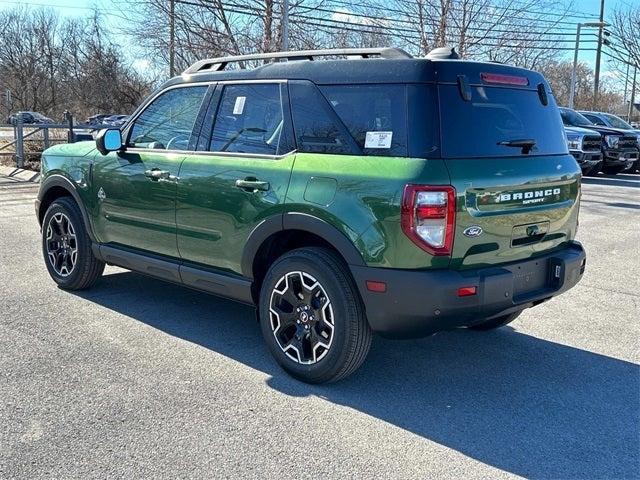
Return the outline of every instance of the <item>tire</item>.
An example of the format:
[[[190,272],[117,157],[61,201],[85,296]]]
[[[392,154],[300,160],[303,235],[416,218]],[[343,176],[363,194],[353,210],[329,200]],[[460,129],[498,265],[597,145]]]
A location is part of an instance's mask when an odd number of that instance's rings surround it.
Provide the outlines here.
[[[584,173],[585,176],[596,176],[600,171],[602,167],[602,163],[600,161],[599,163],[595,165],[589,169],[587,169]]]
[[[62,197],[54,201],[47,210],[44,217],[42,227],[42,247],[43,255],[47,269],[52,279],[57,283],[59,287],[68,290],[81,290],[91,287],[102,274],[105,264],[94,256],[91,247],[91,242],[80,209],[74,200],[69,197]]]
[[[478,324],[467,327],[472,330],[482,331],[486,331],[491,330],[502,327],[512,322],[519,317],[522,312],[523,311],[519,311],[514,313],[495,318]]]
[[[311,247],[292,250],[276,260],[268,270],[261,287],[259,303],[259,315],[262,333],[271,353],[280,366],[293,377],[306,383],[322,383],[338,381],[353,373],[363,362],[370,348],[372,337],[372,332],[367,321],[362,301],[347,266],[333,251],[324,248]]]
[[[625,170],[625,166],[620,166],[608,167],[606,166],[602,168],[602,170],[605,174],[612,175],[616,175],[624,171]]]

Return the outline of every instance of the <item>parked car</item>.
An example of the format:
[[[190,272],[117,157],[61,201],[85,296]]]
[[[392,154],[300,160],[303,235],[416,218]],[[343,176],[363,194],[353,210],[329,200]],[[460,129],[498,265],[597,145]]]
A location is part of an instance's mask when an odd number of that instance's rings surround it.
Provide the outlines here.
[[[97,114],[87,118],[86,123],[86,124],[94,126],[94,125],[101,126],[104,124],[104,120],[111,116],[110,114]]]
[[[127,115],[112,115],[104,119],[104,124],[107,125],[112,126],[116,126],[118,127],[123,125],[128,120],[129,116]]]
[[[14,119],[22,117],[22,124],[47,124],[56,123],[52,119],[41,114],[37,112],[29,111],[21,111],[11,115],[7,120],[7,123],[13,123]]]
[[[275,53],[202,60],[167,82],[138,108],[124,129],[102,129],[95,141],[53,147],[43,153],[42,174],[36,209],[42,229],[43,258],[50,275],[61,288],[75,290],[91,287],[108,263],[256,306],[265,342],[278,363],[295,378],[315,383],[339,380],[354,372],[367,356],[373,332],[396,337],[415,337],[461,327],[487,331],[512,322],[524,311],[570,289],[583,277],[586,253],[576,240],[581,171],[568,149],[554,97],[546,80],[536,72],[494,63],[461,61],[451,49],[417,59],[398,49],[351,49]],[[253,69],[225,69],[231,63],[294,58],[299,61],[267,63]]]
[[[583,111],[579,112],[596,125],[612,127],[618,129],[625,130],[633,134],[637,137],[637,143],[636,148],[640,149],[640,129],[637,128],[626,122],[619,117],[615,115],[603,112]],[[632,172],[640,171],[640,159],[637,159],[628,170]]]
[[[578,163],[584,175],[594,175],[598,173],[602,167],[603,161],[601,133],[583,128],[565,126],[564,128],[567,140],[569,151],[574,157]]]
[[[564,125],[572,127],[580,127],[599,132],[602,136],[602,145],[603,161],[602,172],[609,174],[616,174],[629,169],[632,165],[640,156],[637,146],[637,137],[628,131],[594,124],[588,119],[576,111],[565,107],[561,107],[560,111]]]

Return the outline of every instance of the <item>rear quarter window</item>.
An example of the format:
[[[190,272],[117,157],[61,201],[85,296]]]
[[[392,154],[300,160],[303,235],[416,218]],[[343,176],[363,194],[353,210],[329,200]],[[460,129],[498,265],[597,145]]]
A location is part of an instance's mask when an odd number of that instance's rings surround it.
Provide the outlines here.
[[[524,155],[519,148],[502,145],[498,143],[511,140],[533,139],[536,143],[529,156],[567,153],[567,145],[564,135],[563,124],[553,96],[548,94],[549,101],[547,106],[543,105],[536,90],[481,86],[471,86],[472,98],[466,102],[461,96],[457,85],[439,85],[440,113],[441,122],[442,156],[448,158],[473,157],[495,157]]]
[[[355,85],[342,85],[320,86],[322,93],[365,155],[388,156],[407,156],[407,85],[385,84],[365,85],[357,84]]]

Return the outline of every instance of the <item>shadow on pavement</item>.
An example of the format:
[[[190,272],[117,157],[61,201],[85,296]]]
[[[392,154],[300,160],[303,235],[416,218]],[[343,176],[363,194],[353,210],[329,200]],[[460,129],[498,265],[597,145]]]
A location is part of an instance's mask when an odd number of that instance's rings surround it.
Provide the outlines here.
[[[597,176],[592,176],[584,177],[583,175],[581,182],[584,184],[588,184],[610,186],[619,186],[640,188],[640,175],[626,175],[622,174],[616,175],[604,175],[600,174]]]
[[[611,207],[618,208],[633,209],[640,210],[640,204],[636,204],[623,202],[606,202],[588,199],[583,197],[581,200],[582,203],[589,204],[596,204],[605,205]]]
[[[610,478],[637,477],[640,465],[640,416],[639,412],[640,368],[635,364],[525,335],[508,328],[489,333],[480,333],[462,330],[440,334],[424,340],[396,341],[375,338],[368,360],[355,375],[339,383],[325,386],[310,386],[291,379],[272,360],[262,340],[252,308],[132,273],[108,274],[92,291],[79,293],[82,297],[177,337],[199,345],[269,374],[268,386],[286,394],[300,397],[314,395],[354,409],[456,450],[479,461],[521,476],[549,478]]]

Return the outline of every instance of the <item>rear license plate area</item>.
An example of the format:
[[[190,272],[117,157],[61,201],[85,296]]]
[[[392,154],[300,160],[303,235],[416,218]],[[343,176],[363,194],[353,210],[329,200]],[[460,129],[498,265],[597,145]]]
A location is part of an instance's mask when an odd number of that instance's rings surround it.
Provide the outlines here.
[[[516,265],[510,268],[513,275],[513,293],[514,297],[525,295],[549,287],[549,264],[548,259],[531,261]]]

